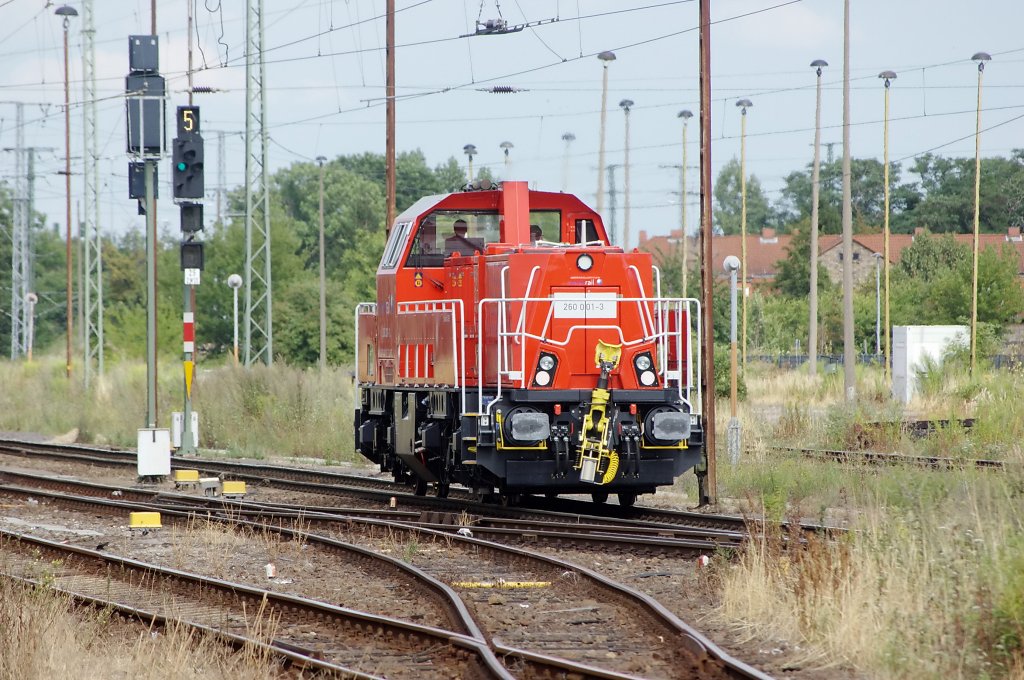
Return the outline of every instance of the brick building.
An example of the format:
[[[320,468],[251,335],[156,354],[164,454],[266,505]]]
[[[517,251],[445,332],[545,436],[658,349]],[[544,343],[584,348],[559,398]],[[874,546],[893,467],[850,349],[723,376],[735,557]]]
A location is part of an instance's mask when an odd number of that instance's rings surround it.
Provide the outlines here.
[[[749,285],[754,289],[774,283],[780,261],[786,259],[793,235],[776,233],[774,229],[764,228],[760,234],[747,234],[747,265]],[[855,285],[875,278],[876,255],[881,259],[883,248],[883,234],[862,234],[853,236],[853,269]],[[842,240],[841,235],[820,235],[819,240],[819,270],[827,271],[833,282],[841,283],[843,263]],[[1019,260],[1018,271],[1024,286],[1024,241],[1020,227],[1011,227],[1003,234],[981,234],[978,239],[981,251],[990,246],[998,248],[1006,243],[1016,248]],[[654,255],[656,260],[681,250],[681,230],[674,230],[667,236],[648,237],[645,231],[639,231],[639,248]],[[742,238],[738,235],[715,235],[712,244],[716,275],[725,276],[721,264],[728,255],[741,256]],[[890,234],[890,264],[898,264],[903,249],[911,245],[916,237],[924,233],[924,229],[917,229],[914,234]],[[690,262],[696,262],[699,255],[699,245],[695,237],[691,237],[688,247]],[[954,239],[970,246],[973,240],[972,234],[955,234]]]

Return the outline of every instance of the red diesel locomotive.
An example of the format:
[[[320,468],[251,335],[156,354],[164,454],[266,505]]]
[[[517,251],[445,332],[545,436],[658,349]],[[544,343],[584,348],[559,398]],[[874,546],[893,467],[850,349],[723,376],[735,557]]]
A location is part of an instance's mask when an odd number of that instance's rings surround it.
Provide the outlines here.
[[[452,482],[510,501],[525,493],[590,494],[600,503],[616,492],[620,505],[632,505],[640,493],[652,493],[686,470],[704,464],[699,391],[699,312],[697,300],[660,297],[660,275],[649,254],[610,245],[600,216],[571,194],[530,191],[526,183],[507,181],[497,187],[477,185],[459,193],[422,198],[394,220],[377,273],[377,302],[360,304],[356,311],[356,370],[360,403],[355,415],[355,445],[362,454],[423,495],[432,483],[438,496],[446,496]]]

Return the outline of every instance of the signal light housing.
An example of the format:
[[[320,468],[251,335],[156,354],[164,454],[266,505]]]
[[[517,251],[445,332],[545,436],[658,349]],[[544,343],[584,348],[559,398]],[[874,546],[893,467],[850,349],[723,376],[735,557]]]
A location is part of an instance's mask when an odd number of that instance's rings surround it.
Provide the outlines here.
[[[194,134],[173,139],[172,164],[173,194],[174,198],[203,198],[205,189],[204,184],[204,146],[202,137]]]

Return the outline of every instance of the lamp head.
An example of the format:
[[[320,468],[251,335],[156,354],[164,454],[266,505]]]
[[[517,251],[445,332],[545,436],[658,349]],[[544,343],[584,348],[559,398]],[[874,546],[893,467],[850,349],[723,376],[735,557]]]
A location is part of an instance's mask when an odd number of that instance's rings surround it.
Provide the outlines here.
[[[74,17],[78,16],[78,12],[72,7],[67,5],[63,5],[55,10],[55,15],[59,16],[63,18],[63,27],[66,32],[68,26],[70,17]]]
[[[601,51],[597,56],[597,58],[606,63],[603,65],[607,66],[608,62],[616,60],[616,54],[612,51]]]
[[[619,102],[619,106],[624,109],[625,112],[628,113],[630,109],[634,104],[634,101],[630,99],[624,99]]]
[[[315,159],[318,164],[322,167],[324,163],[328,160],[325,156],[319,155]]]
[[[561,139],[568,143],[573,141],[576,139],[575,135],[571,132],[567,132],[562,135]]]
[[[475,145],[471,144],[466,144],[463,148],[465,154],[471,157],[477,153]]]
[[[897,79],[897,74],[893,71],[887,70],[882,72],[877,76],[881,79],[884,79],[884,84],[886,88],[889,88],[891,81]]]
[[[511,148],[514,148],[514,144],[508,141],[504,141],[498,146],[505,151],[503,155],[508,156]]]
[[[677,115],[677,117],[683,119],[684,125],[693,115],[691,111],[686,109],[680,111]]]
[[[816,69],[817,76],[821,77],[823,67],[827,67],[828,63],[822,59],[817,59],[811,62],[810,66]]]
[[[977,52],[971,57],[972,61],[977,62],[979,72],[983,71],[985,67],[985,62],[990,61],[992,56],[986,52]]]
[[[740,259],[734,255],[729,255],[724,259],[723,264],[724,270],[728,273],[733,273],[739,270],[741,265]]]
[[[227,281],[227,285],[231,288],[237,290],[242,286],[243,281],[241,276],[237,274],[233,274],[228,277]]]
[[[737,101],[735,105],[741,108],[741,113],[746,116],[746,109],[753,106],[751,100],[745,98]]]

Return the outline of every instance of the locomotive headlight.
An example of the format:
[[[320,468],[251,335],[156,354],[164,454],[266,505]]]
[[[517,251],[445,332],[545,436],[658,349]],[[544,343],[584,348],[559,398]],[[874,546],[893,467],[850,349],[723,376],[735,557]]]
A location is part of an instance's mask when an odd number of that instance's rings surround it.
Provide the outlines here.
[[[539,361],[539,367],[544,371],[550,371],[554,367],[555,363],[554,358],[550,355],[543,355]]]
[[[636,358],[635,363],[636,367],[641,371],[646,371],[650,368],[652,363],[649,355],[645,354],[641,354]]]
[[[592,257],[588,254],[585,253],[578,256],[576,263],[579,270],[585,272],[590,270],[594,266],[594,261]]]
[[[551,377],[549,373],[545,371],[538,371],[535,375],[535,380],[536,384],[543,387],[548,385],[551,381]]]
[[[640,382],[645,386],[650,386],[654,385],[656,381],[656,377],[653,371],[648,370],[644,371],[640,374]]]

